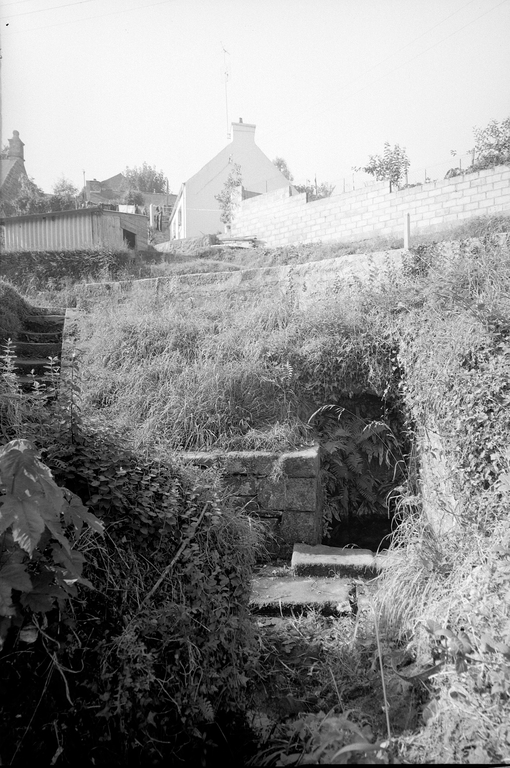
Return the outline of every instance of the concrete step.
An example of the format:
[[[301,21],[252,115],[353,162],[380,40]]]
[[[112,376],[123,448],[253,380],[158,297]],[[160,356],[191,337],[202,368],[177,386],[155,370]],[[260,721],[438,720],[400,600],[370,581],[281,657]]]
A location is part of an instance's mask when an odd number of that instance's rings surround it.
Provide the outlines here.
[[[57,343],[60,345],[62,337],[62,332],[58,330],[47,332],[40,332],[23,330],[18,333],[18,337],[19,341],[15,341],[16,345],[20,343]]]
[[[292,571],[297,576],[317,576],[330,577],[334,575],[350,578],[362,577],[373,578],[379,574],[381,570],[393,564],[399,557],[398,553],[385,551],[375,553],[368,549],[340,548],[318,545],[294,544],[291,562]]]
[[[35,357],[40,358],[57,357],[60,355],[62,343],[58,341],[52,342],[39,341],[35,342],[27,341],[15,341],[15,348],[16,352],[19,357]]]
[[[13,357],[14,366],[24,373],[29,373],[33,371],[37,374],[45,375],[48,371],[47,366],[50,366],[50,360],[46,358]],[[59,362],[56,363],[59,367]]]
[[[38,307],[34,306],[30,308],[34,311],[34,315],[40,315],[44,316],[53,315],[60,315],[64,316],[66,312],[66,307]]]
[[[25,323],[38,322],[44,321],[50,323],[62,323],[65,319],[65,313],[61,313],[51,314],[40,314],[28,315],[25,319]]]
[[[36,382],[40,385],[44,385],[45,390],[45,394],[51,394],[56,392],[58,383],[52,377],[41,375],[18,375],[16,378],[16,382],[20,385],[22,392],[29,393],[34,392],[34,382]]]
[[[378,588],[375,578],[384,569],[397,562],[403,554],[385,551],[377,553],[364,549],[330,547],[322,545],[295,544],[290,566],[276,567],[269,565],[258,568],[252,580],[250,607],[253,613],[270,616],[304,613],[312,609],[326,615],[336,615],[355,614],[359,607],[368,607],[370,603],[370,594]]]
[[[350,597],[352,590],[351,580],[339,578],[302,578],[291,575],[285,576],[272,576],[256,575],[252,581],[252,592],[250,600],[251,613],[274,616],[305,613],[311,610],[317,611],[324,615],[346,615],[352,612]]]
[[[34,331],[53,332],[58,331],[60,332],[63,327],[65,319],[65,314],[56,314],[52,315],[48,314],[46,315],[30,315],[25,318],[24,323],[23,331],[34,332]]]

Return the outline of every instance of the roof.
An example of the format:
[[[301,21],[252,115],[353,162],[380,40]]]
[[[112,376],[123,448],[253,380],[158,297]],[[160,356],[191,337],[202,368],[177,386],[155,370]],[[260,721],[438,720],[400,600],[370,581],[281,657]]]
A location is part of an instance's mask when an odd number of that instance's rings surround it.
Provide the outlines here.
[[[54,218],[66,216],[81,217],[92,214],[94,215],[141,216],[144,214],[133,214],[110,210],[106,210],[100,207],[87,207],[89,208],[71,209],[63,211],[45,213],[27,214],[11,217],[4,217],[0,218],[0,223],[4,224],[7,222],[20,222],[26,220],[33,220],[49,218]]]
[[[26,175],[26,172],[23,160],[21,158],[14,156],[16,157],[2,157],[0,160],[0,189],[1,189],[9,176],[11,172],[18,165],[20,170],[23,175]]]

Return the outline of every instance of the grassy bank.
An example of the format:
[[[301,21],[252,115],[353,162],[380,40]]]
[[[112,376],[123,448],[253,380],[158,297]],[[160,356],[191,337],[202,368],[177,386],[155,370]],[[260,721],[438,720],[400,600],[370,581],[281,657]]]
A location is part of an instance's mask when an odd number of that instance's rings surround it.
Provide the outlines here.
[[[140,447],[154,443],[174,448],[291,446],[311,437],[304,424],[313,409],[360,385],[373,391],[405,412],[408,428],[418,442],[423,429],[430,425],[441,437],[455,501],[456,527],[438,538],[422,515],[418,478],[411,475],[398,500],[401,520],[394,547],[407,555],[380,579],[377,614],[398,673],[387,670],[389,677],[428,699],[420,725],[397,739],[399,753],[405,761],[499,762],[508,754],[509,738],[506,726],[510,713],[510,619],[507,595],[510,584],[508,557],[509,396],[510,260],[508,244],[488,236],[477,242],[459,241],[455,247],[430,246],[417,249],[407,259],[403,272],[378,286],[367,284],[352,287],[348,299],[334,296],[303,314],[291,305],[210,301],[205,310],[158,306],[151,298],[97,305],[88,317],[91,345],[87,363],[94,386],[87,385],[88,406],[131,432]]]
[[[424,763],[503,763],[510,752],[510,454],[508,450],[510,390],[510,244],[478,230],[479,242],[458,241],[455,247],[424,243],[406,257],[403,270],[377,283],[353,284],[347,294],[333,294],[303,314],[292,302],[211,298],[203,307],[192,307],[188,300],[165,304],[154,297],[127,295],[118,304],[109,297],[91,304],[81,324],[86,351],[81,363],[83,396],[82,417],[116,436],[117,452],[124,441],[133,453],[128,475],[144,462],[184,448],[289,448],[315,438],[307,421],[315,409],[359,388],[377,394],[389,411],[397,409],[405,421],[408,445],[418,447],[426,429],[433,429],[441,442],[449,487],[434,512],[451,514],[456,526],[437,535],[423,514],[420,457],[408,455],[406,473],[395,498],[400,520],[392,547],[400,557],[376,582],[372,608],[360,611],[356,621],[311,619],[264,631],[254,645],[251,633],[229,635],[242,660],[251,653],[253,662],[231,700],[239,693],[261,743],[253,764],[333,763],[350,761]],[[131,541],[150,521],[149,509],[159,510],[168,486],[153,488],[149,468],[135,488],[127,483],[124,455],[113,466],[100,441],[93,452],[97,463],[89,466],[89,444],[76,454],[76,466],[88,467],[85,486],[77,489],[86,502],[99,494],[97,512],[112,510],[112,523],[135,512],[141,499],[148,516],[118,544],[121,553],[111,573],[121,572]],[[125,699],[132,703],[141,691],[160,684],[143,675],[144,668],[161,672],[163,637],[145,630],[151,616],[142,611],[134,638],[114,623],[116,663],[126,652],[136,682]],[[211,605],[221,605],[223,562],[214,564],[215,537],[205,530],[200,565],[212,573]],[[247,527],[231,537],[229,558],[237,551],[241,578],[250,578],[240,565],[250,547]],[[115,620],[126,606],[136,617],[149,582],[141,590],[134,579]],[[210,697],[194,697],[190,711],[198,724],[211,720]],[[150,695],[142,726],[133,718],[129,733],[152,736]],[[201,674],[193,647],[186,647],[188,655],[182,669]],[[198,635],[221,643],[221,612],[212,618],[215,632]],[[72,451],[55,455],[55,471],[72,462]],[[207,482],[221,495],[221,479],[210,477]],[[238,267],[250,253],[229,256]],[[146,665],[146,653],[156,654],[157,666]],[[366,748],[350,752],[353,742],[363,740]],[[99,570],[110,568],[96,553]],[[110,582],[112,601],[116,593],[115,577]],[[307,260],[309,246],[295,256]],[[107,656],[114,648],[110,639],[104,646]],[[193,608],[193,590],[186,606]]]

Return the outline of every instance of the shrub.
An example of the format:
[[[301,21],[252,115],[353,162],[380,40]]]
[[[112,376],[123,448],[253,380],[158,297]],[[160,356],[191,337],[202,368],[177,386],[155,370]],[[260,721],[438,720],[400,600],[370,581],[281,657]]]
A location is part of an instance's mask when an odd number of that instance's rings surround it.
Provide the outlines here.
[[[112,429],[86,426],[81,419],[77,380],[56,402],[41,392],[23,398],[10,426],[16,437],[31,435],[60,487],[52,486],[55,495],[71,499],[71,522],[80,516],[88,522],[101,513],[106,533],[102,543],[84,535],[79,541],[83,557],[66,556],[62,533],[44,512],[57,543],[45,540],[36,566],[43,569],[47,601],[36,578],[31,588],[19,579],[11,587],[28,591],[27,616],[39,630],[26,655],[16,649],[29,635],[17,634],[0,658],[6,694],[2,702],[3,758],[50,762],[56,750],[44,735],[50,725],[59,736],[66,761],[85,753],[89,761],[119,765],[171,760],[184,751],[193,760],[205,748],[206,728],[225,712],[242,713],[248,676],[257,658],[255,637],[248,611],[251,569],[258,544],[256,524],[231,507],[218,476],[212,471],[203,475],[168,461],[162,462],[133,453],[123,437]],[[92,590],[77,597],[75,586],[66,583],[80,578],[85,557],[83,576]],[[0,397],[20,397],[15,381],[7,377],[7,390]],[[35,719],[33,694],[46,704]],[[46,543],[58,565],[46,564]],[[75,599],[67,607],[61,603],[62,591]],[[89,512],[72,501],[78,491]],[[48,601],[60,600],[57,612]],[[23,738],[30,727],[31,742]],[[38,615],[45,608],[44,622]]]
[[[68,282],[77,282],[81,280],[93,281],[105,278],[115,280],[129,268],[133,268],[138,257],[128,250],[113,250],[107,248],[83,249],[60,251],[39,252],[24,251],[3,253],[0,265],[0,276],[9,280],[22,290],[38,291],[42,289],[65,287]]]

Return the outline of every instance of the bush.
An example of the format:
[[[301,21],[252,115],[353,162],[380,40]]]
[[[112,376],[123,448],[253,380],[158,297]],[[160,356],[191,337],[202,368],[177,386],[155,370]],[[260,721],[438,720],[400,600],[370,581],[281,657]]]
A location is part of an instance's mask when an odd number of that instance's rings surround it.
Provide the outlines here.
[[[58,737],[60,763],[74,765],[86,754],[88,764],[136,765],[148,761],[170,762],[182,753],[193,759],[205,749],[206,731],[225,711],[237,716],[243,711],[248,676],[257,658],[255,638],[248,610],[251,572],[259,539],[254,523],[232,509],[217,474],[189,470],[171,461],[161,462],[134,453],[126,445],[125,438],[109,428],[86,427],[81,420],[77,384],[56,402],[38,391],[21,399],[14,380],[8,377],[0,398],[17,397],[21,404],[9,426],[15,438],[32,439],[60,487],[55,493],[79,494],[90,512],[101,516],[105,527],[104,541],[98,541],[83,531],[76,542],[89,592],[77,592],[76,585],[67,588],[73,600],[65,606],[56,591],[69,576],[45,565],[43,550],[35,558],[46,575],[44,585],[52,600],[59,599],[58,610],[47,604],[42,617],[42,592],[23,609],[21,625],[32,624],[41,630],[32,638],[13,629],[0,656],[4,694],[1,704],[2,757],[9,762],[51,762],[56,749],[46,734],[51,727]],[[31,740],[23,738],[30,728]],[[45,703],[40,710],[36,699]]]
[[[136,266],[139,270],[143,265],[139,258],[127,249],[123,250],[113,250],[105,248],[41,252],[30,251],[10,252],[3,254],[0,263],[0,276],[9,280],[22,290],[32,292],[51,288],[58,289],[70,283],[84,280],[89,281],[104,279],[115,280],[127,270]]]

